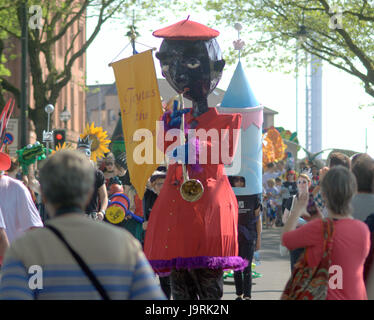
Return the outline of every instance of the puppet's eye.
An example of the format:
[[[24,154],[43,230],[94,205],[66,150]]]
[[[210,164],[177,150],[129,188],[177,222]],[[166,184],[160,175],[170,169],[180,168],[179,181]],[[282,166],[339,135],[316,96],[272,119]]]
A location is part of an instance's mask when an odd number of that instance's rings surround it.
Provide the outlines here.
[[[163,73],[164,72],[168,72],[169,68],[169,65],[163,65],[162,68]]]
[[[187,63],[187,67],[191,69],[195,69],[199,67],[200,65],[200,61],[196,60],[197,59],[193,59],[191,60]]]

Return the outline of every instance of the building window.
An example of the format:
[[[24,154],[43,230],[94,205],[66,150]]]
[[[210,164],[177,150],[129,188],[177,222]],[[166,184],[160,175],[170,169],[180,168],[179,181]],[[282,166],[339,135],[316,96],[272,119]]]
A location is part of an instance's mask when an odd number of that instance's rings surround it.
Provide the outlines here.
[[[84,52],[79,58],[79,68],[82,69],[83,69],[84,63],[83,64],[84,59],[83,54],[84,56]]]
[[[75,109],[74,92],[74,86],[75,85],[71,84],[71,116],[72,114],[71,123],[71,130],[75,131]]]
[[[82,47],[84,43],[84,28],[81,23],[79,26],[78,32],[79,30],[79,47]],[[84,54],[86,53],[82,53],[82,54],[79,58],[79,68],[82,69],[84,68]]]
[[[107,125],[110,126],[111,124],[115,119],[115,115],[113,110],[111,109],[110,108],[107,112]]]
[[[62,122],[59,118],[59,114],[63,111],[64,107],[63,106],[63,99],[62,94],[63,96],[62,92],[64,91],[60,91],[60,94],[58,100],[58,108],[59,112],[57,118],[59,122],[59,127],[62,127]]]
[[[84,116],[85,108],[84,99],[84,95],[82,91],[79,91],[79,108],[78,106],[79,114],[79,124],[80,132],[83,132],[84,130]]]
[[[58,53],[61,58],[63,55],[63,50],[64,40],[64,36],[62,37],[58,40]],[[61,27],[61,23],[59,23],[58,26],[57,34],[61,31],[62,25]]]

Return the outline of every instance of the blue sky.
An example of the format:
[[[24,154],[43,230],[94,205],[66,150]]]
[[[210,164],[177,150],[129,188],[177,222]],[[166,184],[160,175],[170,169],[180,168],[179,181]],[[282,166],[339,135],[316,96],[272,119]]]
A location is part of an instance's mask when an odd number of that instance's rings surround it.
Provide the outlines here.
[[[327,64],[323,64],[322,87],[322,149],[333,148],[349,149],[361,152],[365,152],[365,128],[367,128],[368,153],[374,156],[374,108],[367,108],[359,109],[359,105],[371,103],[374,99],[366,94],[356,78]],[[295,75],[275,72],[268,72],[262,69],[250,68],[246,67],[246,72],[249,82],[258,101],[262,104],[280,113],[275,118],[275,125],[292,131],[296,130],[296,86]],[[131,22],[120,23],[111,22],[103,26],[101,32],[89,48],[87,52],[87,84],[105,84],[114,82],[114,75],[112,69],[108,65],[130,41],[125,35],[127,31],[127,27]],[[143,29],[138,23],[138,28],[141,35],[136,41],[158,49],[163,40],[153,37],[149,27],[154,25],[153,31],[169,24],[168,23],[160,25],[156,22],[149,21]],[[305,140],[305,116],[304,83],[300,79],[299,86],[299,140],[303,146]],[[237,38],[237,32],[233,27],[214,27],[222,33],[217,38],[223,50]],[[226,90],[235,69],[235,65],[225,67],[222,80],[217,87]],[[114,60],[127,57],[132,54],[131,45]],[[180,13],[174,19],[170,20],[170,24],[177,22],[185,18],[188,14]],[[158,77],[162,78],[157,58],[155,61],[155,66]],[[191,15],[191,20],[204,23],[198,16]],[[145,46],[137,45],[138,52],[149,49]],[[88,24],[88,34],[90,31],[90,24]],[[245,42],[245,37],[241,37]],[[299,153],[299,157],[304,155]]]

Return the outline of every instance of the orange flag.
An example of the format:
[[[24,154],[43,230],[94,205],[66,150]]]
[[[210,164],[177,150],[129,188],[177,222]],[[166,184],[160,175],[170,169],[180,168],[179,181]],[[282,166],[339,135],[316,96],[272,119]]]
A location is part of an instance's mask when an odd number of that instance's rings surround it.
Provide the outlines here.
[[[163,161],[160,157],[160,152],[156,147],[156,128],[157,122],[162,115],[162,107],[152,54],[152,49],[110,64],[113,68],[115,76],[118,95],[122,117],[122,126],[124,134],[128,169],[130,174],[130,179],[140,199],[143,199],[147,181],[152,174]]]

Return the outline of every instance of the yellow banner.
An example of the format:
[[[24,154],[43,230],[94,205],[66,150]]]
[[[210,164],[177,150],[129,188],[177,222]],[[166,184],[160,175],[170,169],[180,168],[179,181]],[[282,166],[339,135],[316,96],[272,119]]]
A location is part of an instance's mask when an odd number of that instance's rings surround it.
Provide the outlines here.
[[[152,54],[152,49],[113,63],[112,64],[115,76],[122,117],[122,126],[124,134],[126,152],[128,169],[130,174],[131,183],[135,188],[141,200],[145,191],[147,181],[160,164],[159,158],[159,151],[156,151],[156,124],[162,114],[162,108],[161,101]]]

